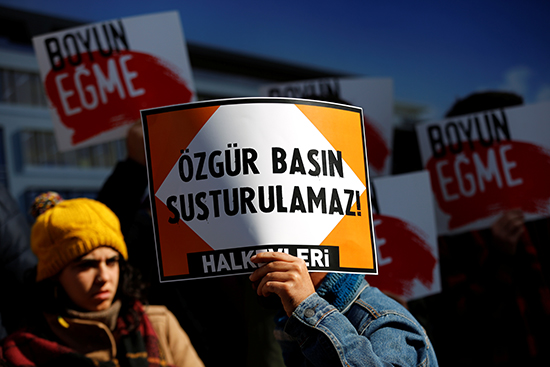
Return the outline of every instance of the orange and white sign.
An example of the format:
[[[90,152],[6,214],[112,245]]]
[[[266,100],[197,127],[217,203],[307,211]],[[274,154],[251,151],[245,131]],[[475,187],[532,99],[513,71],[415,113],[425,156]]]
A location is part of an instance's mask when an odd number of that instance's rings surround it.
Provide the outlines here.
[[[140,118],[139,111],[143,109],[188,102],[195,100],[195,90],[183,32],[178,12],[173,11],[95,23],[34,37],[33,42],[42,78],[48,98],[58,150],[64,151],[106,142],[125,137],[129,126]]]
[[[160,277],[161,281],[192,279],[250,273],[258,267],[249,258],[259,251],[286,252],[304,259],[311,271],[333,271],[357,273],[377,273],[377,263],[371,212],[366,150],[361,108],[331,103],[287,98],[242,98],[191,103],[141,111],[145,138],[149,183]]]

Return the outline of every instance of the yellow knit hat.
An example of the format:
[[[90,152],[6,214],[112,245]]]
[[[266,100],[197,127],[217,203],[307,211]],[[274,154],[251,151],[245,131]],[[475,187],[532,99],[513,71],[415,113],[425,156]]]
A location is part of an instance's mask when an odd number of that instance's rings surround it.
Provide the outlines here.
[[[124,259],[128,258],[126,245],[120,227],[120,223],[117,216],[105,205],[95,200],[84,198],[79,198],[62,201],[38,216],[32,228],[31,239],[31,249],[38,258],[37,273],[37,281],[48,278],[56,274],[75,259],[86,254],[99,247],[106,246],[113,248],[121,254]]]

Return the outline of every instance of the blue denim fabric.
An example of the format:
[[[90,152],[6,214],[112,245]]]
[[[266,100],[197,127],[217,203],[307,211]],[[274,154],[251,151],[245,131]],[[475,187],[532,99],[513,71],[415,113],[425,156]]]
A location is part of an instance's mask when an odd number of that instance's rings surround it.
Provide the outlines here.
[[[286,316],[276,320],[275,335],[281,345],[286,366],[293,366],[439,366],[432,346],[424,330],[411,314],[399,304],[379,291],[377,288],[371,287],[365,281],[359,289],[356,299],[340,313],[337,309],[315,293],[301,303],[290,318]]]

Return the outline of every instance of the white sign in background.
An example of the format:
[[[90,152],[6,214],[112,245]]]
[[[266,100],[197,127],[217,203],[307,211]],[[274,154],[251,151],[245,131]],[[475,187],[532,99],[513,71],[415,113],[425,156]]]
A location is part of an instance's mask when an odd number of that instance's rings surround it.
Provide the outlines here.
[[[98,51],[98,42],[104,48],[115,43],[112,31],[109,31],[109,23],[120,32],[119,21],[124,31],[124,36],[131,51],[150,55],[160,60],[166,68],[183,79],[188,88],[193,94],[191,100],[195,100],[195,88],[190,66],[188,54],[178,11],[172,11],[140,16],[136,16],[90,24],[61,31],[42,35],[33,38],[34,49],[37,57],[41,76],[44,82],[51,69],[51,64],[45,40],[52,37],[57,39],[62,57],[67,57],[69,49],[75,59],[78,50],[81,54],[83,59],[88,57],[88,52]],[[103,143],[125,137],[127,131],[133,121],[123,121],[111,129],[93,137],[81,143],[74,144],[70,141],[74,130],[63,124],[55,107],[50,102],[50,108],[58,149],[62,151]],[[104,81],[104,85],[81,85],[81,90],[68,90],[59,92],[64,95],[66,105],[71,97],[73,106],[65,106],[72,114],[80,108],[84,111],[76,113],[84,115],[87,110],[73,101],[93,98],[91,93],[107,96],[116,92],[116,82],[124,83],[131,92],[131,83],[137,76],[133,70],[126,70],[126,75],[118,76],[118,82],[114,78],[114,69],[109,71],[107,77],[112,79]],[[75,84],[82,84],[82,77],[88,77],[93,74],[93,70],[83,69],[84,65],[81,65],[80,78],[76,78]],[[70,35],[70,41],[64,42],[66,35]],[[136,108],[136,115],[139,120],[139,108]],[[139,88],[134,94],[144,93]],[[190,102],[187,100],[180,100],[179,103]],[[61,84],[69,79],[57,82]],[[113,116],[104,116],[105,120]],[[147,107],[160,107],[156,105]],[[121,65],[122,71],[125,67]]]
[[[370,122],[373,129],[375,139],[370,139],[367,134],[367,147],[369,158],[369,165],[370,177],[374,177],[391,174],[391,150],[393,135],[393,81],[388,78],[324,78],[265,85],[260,87],[260,95],[271,97],[291,97],[324,100],[357,106],[363,108],[364,118]]]
[[[367,281],[374,282],[376,278],[390,277],[390,283],[398,279],[408,285],[404,290],[404,294],[399,294],[408,300],[417,299],[441,292],[441,285],[438,250],[433,198],[432,197],[430,180],[428,171],[422,171],[406,174],[377,178],[373,180],[374,191],[379,210],[378,214],[400,219],[407,228],[424,241],[426,247],[437,261],[433,268],[419,268],[427,264],[421,257],[427,255],[422,251],[416,251],[418,244],[410,242],[411,237],[399,237],[398,232],[400,228],[390,229],[388,238],[379,238],[378,233],[376,241],[378,247],[379,269],[379,275],[366,277]],[[431,272],[432,282],[421,282],[417,276],[411,278],[411,274],[422,274],[426,280],[431,277],[426,272]],[[391,264],[398,261],[397,257],[406,258],[401,265],[396,267]],[[377,222],[375,218],[374,223],[376,234]],[[392,254],[384,257],[388,253]],[[388,275],[388,271],[393,273]]]
[[[438,234],[445,235],[490,227],[497,219],[506,208],[506,203],[521,193],[526,198],[516,203],[517,208],[528,201],[531,192],[534,196],[550,184],[550,102],[514,107],[448,118],[443,120],[424,123],[417,125],[417,134],[423,164],[425,168],[433,157],[432,145],[428,129],[438,129],[439,133],[431,132],[437,139],[436,148],[442,144],[446,146],[445,161],[439,167],[441,172],[432,178],[439,187],[433,187],[444,193],[436,202],[436,215]],[[470,141],[476,142],[482,139],[486,140],[493,139],[492,153],[476,153],[480,159],[473,161],[462,153],[454,154],[449,152],[448,143],[456,144],[457,136],[464,148],[468,147]],[[469,214],[473,219],[468,223],[452,228],[449,223],[455,213],[443,210],[444,206],[464,201],[461,211]],[[536,211],[524,210],[526,220],[533,220],[550,215],[550,194],[539,198]],[[529,156],[521,155],[514,143],[528,144],[534,147]],[[484,190],[484,187],[498,181],[499,189]],[[493,209],[487,207],[485,200],[490,195],[495,197],[490,205]],[[503,127],[498,127],[493,123],[493,114]],[[509,132],[510,140],[503,139],[505,129]],[[482,210],[490,213],[485,215],[477,214]],[[477,118],[479,125],[472,123]],[[497,136],[500,140],[497,145]],[[446,174],[441,173],[445,169]]]

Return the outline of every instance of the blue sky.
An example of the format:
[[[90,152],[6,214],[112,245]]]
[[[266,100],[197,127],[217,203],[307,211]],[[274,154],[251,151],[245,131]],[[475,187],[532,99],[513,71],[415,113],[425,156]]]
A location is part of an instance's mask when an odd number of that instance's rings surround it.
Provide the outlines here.
[[[366,76],[393,78],[396,100],[418,103],[429,108],[426,118],[440,118],[456,98],[462,97],[473,91],[493,89],[514,91],[523,95],[528,104],[550,99],[550,1],[524,0],[488,0],[449,2],[431,0],[427,1],[311,1],[289,0],[268,1],[246,0],[223,1],[217,0],[131,0],[96,0],[92,1],[62,0],[0,0],[1,5],[91,22],[168,10],[179,10],[186,39],[192,42],[303,65]]]

